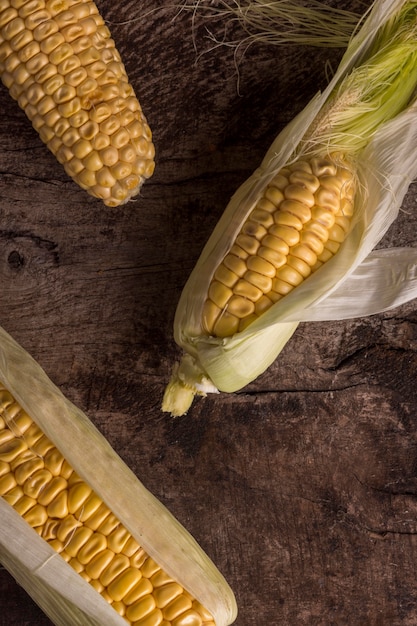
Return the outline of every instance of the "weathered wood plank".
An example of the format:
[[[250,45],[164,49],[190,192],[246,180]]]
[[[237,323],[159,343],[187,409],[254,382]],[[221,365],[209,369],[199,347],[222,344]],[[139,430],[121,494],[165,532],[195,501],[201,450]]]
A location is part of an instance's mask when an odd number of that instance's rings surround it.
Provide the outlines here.
[[[301,325],[285,351],[266,373],[240,393],[197,400],[188,415],[175,421],[158,409],[177,351],[172,339],[172,322],[179,293],[230,195],[257,166],[276,133],[326,84],[325,61],[330,56],[334,68],[340,53],[292,48],[269,49],[259,46],[248,50],[239,67],[239,90],[232,51],[220,47],[196,60],[190,15],[176,13],[165,0],[144,19],[138,3],[103,0],[99,4],[108,20],[154,134],[157,153],[156,174],[145,186],[139,200],[118,209],[108,209],[76,188],[42,144],[4,89],[0,90],[0,241],[0,324],[30,352],[69,398],[85,410],[130,467],[194,535],[223,572],[237,595],[240,612],[236,626],[285,625],[413,626],[417,619],[416,561],[417,510],[416,435],[417,310],[415,302],[371,318],[341,322]],[[0,570],[0,623],[14,626],[51,624],[4,570]],[[399,219],[383,240],[383,245],[417,245],[417,188],[412,185]]]

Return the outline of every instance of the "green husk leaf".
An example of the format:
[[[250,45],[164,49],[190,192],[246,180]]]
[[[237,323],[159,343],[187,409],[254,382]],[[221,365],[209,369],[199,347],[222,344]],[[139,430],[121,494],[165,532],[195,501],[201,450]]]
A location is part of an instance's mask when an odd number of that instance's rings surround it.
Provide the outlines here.
[[[343,305],[343,285],[371,253],[396,217],[409,184],[417,175],[417,110],[413,102],[417,81],[417,50],[416,17],[417,3],[400,0],[383,0],[375,3],[367,20],[349,45],[334,77],[324,92],[316,96],[307,106],[277,137],[257,170],[235,193],[204,249],[182,293],[174,322],[175,341],[195,360],[194,366],[221,391],[236,391],[252,381],[273,362],[294,331],[298,323],[307,319],[339,319],[382,311],[416,296],[413,271],[399,273],[378,292],[371,290],[366,295],[366,283],[375,280],[381,284],[382,277],[374,263],[368,261],[356,275],[364,278],[361,307],[355,307],[351,298],[347,297]],[[279,301],[243,331],[225,339],[210,337],[204,334],[201,323],[201,311],[213,272],[219,260],[224,257],[241,225],[256,203],[266,185],[283,166],[303,155],[326,154],[340,151],[351,162],[358,180],[358,189],[355,199],[355,212],[350,233],[335,256],[299,286]],[[323,304],[333,293],[338,297],[338,316]],[[169,411],[169,404],[164,402],[163,409]]]
[[[216,626],[228,626],[236,618],[236,604],[233,594],[223,577],[195,540],[156,498],[144,486],[111,447],[107,441],[83,412],[71,403],[52,382],[35,360],[0,327],[0,380],[58,449],[72,467],[106,504],[145,550],[170,576],[176,580],[209,610],[215,619]],[[126,623],[118,619],[108,619],[97,593],[83,579],[75,582],[69,565],[57,554],[52,557],[48,547],[30,527],[15,539],[14,521],[10,526],[3,523],[0,534],[0,559],[55,622],[67,626],[78,624],[83,626]],[[16,553],[21,541],[21,554],[16,562]],[[96,604],[101,608],[96,619]],[[12,508],[4,501],[1,510],[5,507]],[[69,580],[67,585],[60,582]],[[29,548],[33,541],[34,549]],[[10,520],[14,516],[9,512]],[[56,571],[60,576],[56,580]]]

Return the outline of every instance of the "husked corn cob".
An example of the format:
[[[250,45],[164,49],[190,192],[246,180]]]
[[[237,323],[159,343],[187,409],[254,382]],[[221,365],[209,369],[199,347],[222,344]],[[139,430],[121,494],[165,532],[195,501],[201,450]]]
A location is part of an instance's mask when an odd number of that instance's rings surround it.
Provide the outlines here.
[[[202,311],[203,327],[209,335],[220,337],[230,336],[243,330],[335,254],[348,233],[353,212],[353,200],[355,188],[354,173],[338,158],[315,158],[299,160],[281,169],[267,187],[263,195],[242,225],[241,229],[226,255],[215,270],[208,289],[208,295]]]
[[[13,507],[40,536],[83,578],[132,626],[216,626],[209,612],[151,558],[105,504],[77,474],[54,445],[21,407],[6,388],[0,383],[0,496]]]
[[[154,149],[150,130],[109,31],[98,11],[96,4],[90,0],[0,0],[0,73],[2,81],[19,105],[23,109],[44,142],[76,183],[109,206],[116,206],[124,203],[137,194],[144,180],[152,174],[154,167]]]

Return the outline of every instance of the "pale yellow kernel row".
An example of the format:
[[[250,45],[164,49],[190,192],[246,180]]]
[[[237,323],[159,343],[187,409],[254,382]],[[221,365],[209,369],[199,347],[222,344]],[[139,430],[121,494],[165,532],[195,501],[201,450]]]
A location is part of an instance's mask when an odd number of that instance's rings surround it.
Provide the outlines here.
[[[265,312],[276,302],[290,292],[335,255],[349,232],[353,210],[355,188],[353,172],[345,163],[329,158],[313,158],[309,160],[297,161],[285,167],[271,180],[264,193],[241,227],[232,246],[213,273],[202,314],[202,324],[205,332],[213,336],[226,337],[243,330]]]
[[[128,531],[85,481],[80,478],[55,446],[4,387],[0,385],[0,496],[13,507],[42,538],[132,626],[215,626],[212,615],[176,581],[166,574],[154,560],[145,552]]]

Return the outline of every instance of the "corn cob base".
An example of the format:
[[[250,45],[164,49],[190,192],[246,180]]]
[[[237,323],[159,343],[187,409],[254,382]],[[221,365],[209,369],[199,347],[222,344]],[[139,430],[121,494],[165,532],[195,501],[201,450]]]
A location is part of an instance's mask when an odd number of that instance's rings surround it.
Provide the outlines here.
[[[6,388],[0,384],[0,496],[83,578],[132,626],[216,626],[209,612],[159,566],[141,547],[105,504],[76,473],[53,444],[20,406]]]

